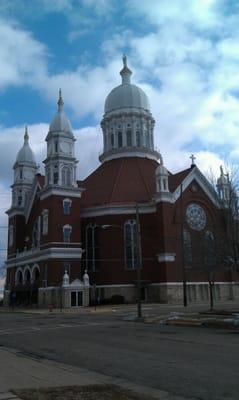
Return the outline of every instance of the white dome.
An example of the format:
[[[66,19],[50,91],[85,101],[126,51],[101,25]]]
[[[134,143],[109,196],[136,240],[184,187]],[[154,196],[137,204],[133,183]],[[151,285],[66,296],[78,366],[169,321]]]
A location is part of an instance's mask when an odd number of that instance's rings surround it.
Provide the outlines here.
[[[72,128],[70,122],[63,111],[58,111],[50,125],[49,130],[51,132],[63,132],[72,134]]]
[[[35,156],[29,144],[29,138],[27,130],[27,128],[26,127],[24,138],[24,144],[17,154],[16,162],[21,163],[32,163],[36,164]]]
[[[54,118],[49,127],[49,132],[53,132],[62,133],[68,134],[71,138],[73,136],[72,132],[72,128],[70,122],[67,117],[63,109],[64,103],[61,94],[61,90],[59,91],[58,110]]]
[[[135,85],[131,84],[130,78],[132,74],[131,70],[127,67],[127,59],[125,55],[123,58],[123,68],[120,72],[122,79],[122,84],[118,86],[111,91],[107,97],[105,101],[105,113],[112,111],[121,109],[126,108],[134,108],[143,110],[150,111],[150,107],[148,98],[144,91]]]
[[[160,164],[157,168],[155,172],[156,176],[161,175],[169,175],[168,171],[164,165],[162,164]]]
[[[107,97],[105,101],[105,113],[108,112],[124,108],[139,108],[144,110],[149,111],[150,109],[149,101],[144,91],[135,85],[128,83],[122,84],[112,90]]]

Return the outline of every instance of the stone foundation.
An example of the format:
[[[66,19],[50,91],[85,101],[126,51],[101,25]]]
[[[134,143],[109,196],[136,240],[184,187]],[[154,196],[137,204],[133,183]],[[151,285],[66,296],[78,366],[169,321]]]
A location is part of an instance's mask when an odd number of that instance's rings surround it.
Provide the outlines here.
[[[105,301],[109,303],[112,297],[113,296],[123,296],[125,304],[126,303],[135,303],[136,301],[136,291],[135,286],[131,285],[133,286],[114,286],[96,287],[96,296],[99,297],[101,303]],[[92,292],[92,297],[94,296]]]
[[[183,300],[183,287],[182,283],[165,284],[161,283],[162,284],[155,284],[149,285],[144,288],[144,297],[143,301],[150,303],[182,304]],[[101,303],[105,302],[110,302],[112,296],[118,295],[123,296],[126,303],[135,303],[137,299],[137,287],[133,286],[104,286],[96,287],[97,293],[97,297],[99,296]],[[214,300],[217,301],[239,300],[239,283],[232,282],[234,283],[215,283],[213,291],[214,293]],[[209,300],[209,287],[207,281],[202,283],[187,283],[187,297],[188,303],[207,303]]]
[[[181,304],[183,300],[183,286],[181,282],[177,284],[160,284],[150,285],[148,288],[148,302],[156,302],[172,304]],[[232,282],[234,283],[215,283],[213,290],[214,300],[217,301],[239,300],[239,283]],[[203,283],[187,283],[187,297],[188,303],[201,303],[209,301],[209,286],[207,282]]]

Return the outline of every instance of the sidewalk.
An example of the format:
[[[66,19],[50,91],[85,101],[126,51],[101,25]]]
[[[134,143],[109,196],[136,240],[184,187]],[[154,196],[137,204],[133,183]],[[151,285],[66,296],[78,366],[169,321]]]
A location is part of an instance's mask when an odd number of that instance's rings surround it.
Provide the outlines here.
[[[0,348],[0,356],[2,367],[0,377],[0,400],[15,399],[19,399],[11,391],[15,389],[40,388],[59,387],[78,385],[107,384],[117,385],[125,389],[128,389],[140,394],[162,400],[185,400],[184,397],[172,395],[167,392],[148,387],[137,385],[125,380],[111,377],[82,368],[75,367],[68,365],[55,362],[41,358],[35,358],[16,350],[5,348]]]
[[[117,313],[121,313],[125,311],[132,313],[132,314],[137,312],[137,304],[123,304],[121,305],[101,305],[97,306],[63,309],[55,308],[51,311],[47,308],[33,308],[35,307],[20,308],[16,307],[13,309],[10,307],[0,307],[0,312],[20,313],[35,314],[67,314],[71,313],[74,314],[78,313],[80,314]],[[199,312],[204,312],[209,310],[209,303],[192,303],[185,307],[181,304],[171,304],[149,303],[142,303],[143,315],[147,315],[149,311],[156,316],[168,314],[172,312],[181,312],[187,314]],[[230,310],[239,313],[239,300],[235,301],[230,301],[224,302],[216,302],[214,308],[215,311],[220,310]]]

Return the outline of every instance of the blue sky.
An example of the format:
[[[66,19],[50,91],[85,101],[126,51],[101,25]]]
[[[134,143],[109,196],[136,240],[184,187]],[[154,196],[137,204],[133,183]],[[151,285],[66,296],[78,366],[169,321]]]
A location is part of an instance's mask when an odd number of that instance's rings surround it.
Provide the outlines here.
[[[133,72],[132,81],[146,91],[150,100],[152,113],[156,120],[155,141],[163,156],[165,164],[170,170],[175,171],[190,166],[189,154],[195,152],[197,164],[205,173],[210,167],[217,171],[224,160],[237,164],[239,153],[239,97],[239,2],[231,0],[128,0],[19,0],[0,0],[0,196],[0,224],[4,226],[7,222],[4,212],[10,203],[10,186],[12,182],[12,168],[17,152],[23,143],[24,125],[28,123],[31,145],[41,166],[45,155],[46,148],[44,139],[56,109],[58,89],[62,88],[66,111],[71,121],[77,141],[76,148],[79,161],[78,177],[83,178],[98,165],[98,155],[102,147],[100,126],[105,98],[111,89],[120,83],[121,58],[123,53],[128,54],[128,63]],[[6,248],[6,230],[1,229],[0,247]],[[5,254],[0,251],[0,263]]]

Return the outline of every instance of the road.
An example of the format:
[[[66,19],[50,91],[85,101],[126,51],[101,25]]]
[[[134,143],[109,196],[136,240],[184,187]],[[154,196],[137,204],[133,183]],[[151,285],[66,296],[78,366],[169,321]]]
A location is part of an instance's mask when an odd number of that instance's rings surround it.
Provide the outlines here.
[[[34,314],[0,313],[0,345],[20,350],[27,355],[33,354],[38,356],[91,370],[115,377],[122,378],[137,384],[164,390],[179,395],[204,400],[239,400],[239,331],[229,331],[214,329],[165,326],[157,324],[147,324],[123,321],[121,313],[109,314]]]

